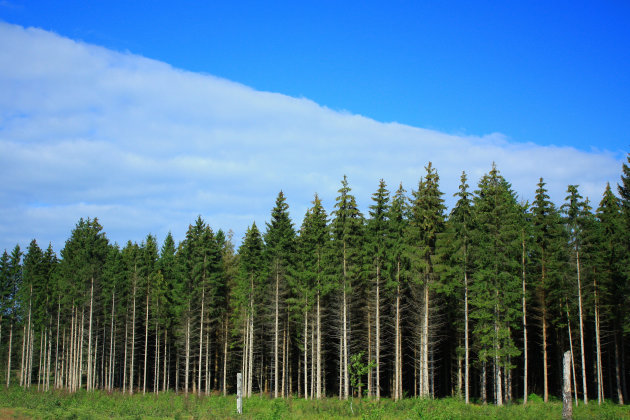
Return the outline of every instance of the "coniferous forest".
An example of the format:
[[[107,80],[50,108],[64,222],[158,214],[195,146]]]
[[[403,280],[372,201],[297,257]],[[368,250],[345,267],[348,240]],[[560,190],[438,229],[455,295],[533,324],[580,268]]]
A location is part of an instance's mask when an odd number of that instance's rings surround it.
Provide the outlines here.
[[[292,220],[284,194],[279,192],[266,226],[251,225],[237,250],[230,233],[208,226],[200,216],[189,227],[184,240],[177,244],[169,233],[161,244],[150,234],[141,243],[111,244],[97,218],[80,219],[57,256],[50,244],[45,250],[34,239],[26,249],[5,250],[0,260],[0,358],[3,383],[46,391],[51,389],[120,391],[124,393],[160,393],[167,390],[199,395],[235,393],[237,372],[243,372],[243,395],[296,396],[309,399],[366,395],[374,399],[457,396],[463,400],[498,404],[526,400],[533,392],[545,400],[561,394],[563,352],[572,351],[573,391],[579,401],[628,401],[630,355],[630,154],[616,186],[607,186],[602,197],[583,197],[577,185],[568,185],[564,203],[551,203],[543,179],[536,185],[533,203],[522,202],[495,166],[479,180],[470,180],[463,172],[454,207],[447,211],[437,171],[429,162],[417,186],[409,190],[380,181],[363,215],[344,176],[333,209],[326,211],[317,195],[299,224]]]

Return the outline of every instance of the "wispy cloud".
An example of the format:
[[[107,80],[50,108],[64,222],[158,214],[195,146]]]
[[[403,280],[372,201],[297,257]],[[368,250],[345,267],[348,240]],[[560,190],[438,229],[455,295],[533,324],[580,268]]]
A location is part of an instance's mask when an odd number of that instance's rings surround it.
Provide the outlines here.
[[[162,238],[170,229],[179,240],[198,213],[215,229],[234,230],[238,239],[252,220],[262,225],[267,218],[279,189],[286,193],[297,226],[316,191],[331,210],[342,175],[346,173],[362,208],[366,208],[380,178],[384,178],[394,190],[401,181],[408,190],[415,188],[429,160],[437,167],[448,203],[458,186],[461,170],[469,172],[472,185],[494,162],[525,200],[532,197],[539,177],[545,177],[553,200],[561,203],[568,183],[580,183],[582,192],[598,202],[606,181],[617,182],[621,164],[617,155],[603,151],[585,152],[567,147],[548,147],[512,142],[503,135],[461,136],[375,120],[325,108],[307,99],[254,90],[246,86],[212,76],[182,71],[160,62],[75,41],[41,30],[0,23],[0,198],[0,249],[27,244],[31,237],[60,249],[79,217],[99,217],[112,241],[140,240],[149,232]]]

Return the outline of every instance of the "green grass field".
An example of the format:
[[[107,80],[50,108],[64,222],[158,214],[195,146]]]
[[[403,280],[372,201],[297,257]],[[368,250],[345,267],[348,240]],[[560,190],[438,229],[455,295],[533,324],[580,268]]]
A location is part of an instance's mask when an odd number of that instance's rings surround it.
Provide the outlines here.
[[[349,401],[340,401],[334,397],[319,401],[305,401],[301,399],[272,399],[265,397],[244,398],[244,412],[242,416],[236,414],[236,396],[188,397],[169,392],[156,396],[152,394],[128,396],[120,393],[90,392],[81,391],[76,393],[25,391],[17,387],[0,390],[0,419],[201,419],[345,419],[489,419],[560,419],[562,406],[558,401],[544,403],[534,396],[528,405],[514,404],[498,407],[491,405],[465,405],[459,399],[447,398],[436,400],[408,399],[395,403],[387,398],[378,403],[366,400],[354,400],[352,413]],[[587,406],[580,404],[574,411],[574,419],[630,419],[630,406],[619,406],[607,401],[602,407],[593,402]]]

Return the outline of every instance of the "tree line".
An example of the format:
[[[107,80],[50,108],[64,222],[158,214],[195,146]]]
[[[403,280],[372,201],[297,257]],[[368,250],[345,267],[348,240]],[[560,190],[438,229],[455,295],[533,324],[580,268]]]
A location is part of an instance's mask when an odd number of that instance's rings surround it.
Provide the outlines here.
[[[204,395],[235,392],[236,372],[243,372],[243,394],[316,399],[334,395],[346,399],[353,395],[389,398],[458,396],[467,401],[502,403],[538,394],[545,400],[561,391],[563,352],[571,350],[575,397],[581,401],[612,399],[622,404],[628,397],[627,389],[630,334],[630,154],[615,194],[608,184],[597,207],[581,195],[578,186],[569,184],[565,201],[558,207],[551,202],[541,177],[532,203],[522,202],[495,166],[471,189],[463,172],[454,207],[447,213],[437,171],[430,162],[416,189],[408,193],[401,184],[394,192],[381,179],[366,216],[361,213],[345,175],[330,215],[316,194],[299,228],[292,222],[284,193],[279,193],[263,232],[253,222],[236,250],[231,233],[215,231],[199,216],[178,245],[169,232],[160,247],[152,234],[140,243],[110,244],[97,218],[80,219],[59,254],[32,241],[24,253],[18,245],[0,258],[0,355],[7,387],[14,383],[26,388],[160,393],[168,390]]]

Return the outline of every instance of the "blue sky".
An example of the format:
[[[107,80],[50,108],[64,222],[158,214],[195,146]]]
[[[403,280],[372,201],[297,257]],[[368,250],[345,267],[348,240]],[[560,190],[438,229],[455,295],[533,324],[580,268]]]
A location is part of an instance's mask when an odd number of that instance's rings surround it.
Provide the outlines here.
[[[253,220],[263,226],[279,189],[285,190],[297,226],[316,191],[330,210],[344,172],[364,209],[382,176],[394,190],[400,181],[412,191],[431,159],[440,173],[447,202],[455,191],[461,170],[469,172],[473,186],[494,160],[524,200],[532,197],[539,176],[545,177],[555,202],[561,202],[567,183],[578,183],[597,203],[606,181],[616,183],[630,145],[630,4],[626,2],[325,2],[161,2],[74,1],[56,2],[1,0],[0,13],[0,87],[5,93],[0,101],[0,176],[14,182],[0,188],[0,250],[34,237],[59,249],[78,217],[99,216],[113,241],[140,240],[150,231],[161,239],[171,229],[178,240],[197,213],[205,217],[215,229],[234,229],[236,240]]]

